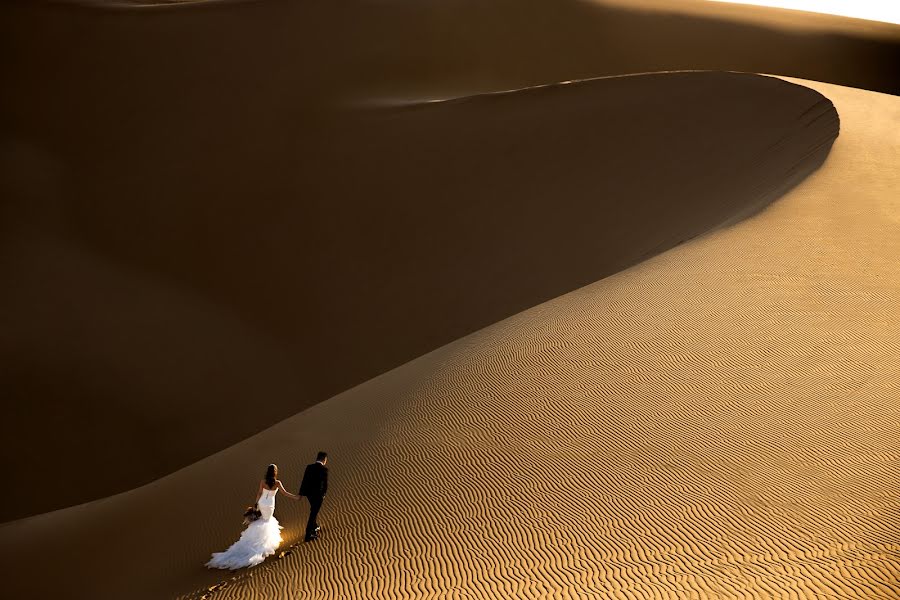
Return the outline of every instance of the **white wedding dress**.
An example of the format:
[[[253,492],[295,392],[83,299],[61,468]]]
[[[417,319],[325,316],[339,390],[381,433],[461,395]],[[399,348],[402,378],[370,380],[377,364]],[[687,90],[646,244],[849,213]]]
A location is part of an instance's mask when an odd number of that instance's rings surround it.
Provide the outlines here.
[[[259,500],[258,507],[262,514],[261,518],[250,523],[242,533],[240,539],[225,551],[212,554],[212,559],[205,565],[210,568],[228,569],[232,570],[256,565],[264,561],[266,557],[273,555],[282,542],[281,531],[282,527],[274,516],[276,490],[263,489],[263,493]]]

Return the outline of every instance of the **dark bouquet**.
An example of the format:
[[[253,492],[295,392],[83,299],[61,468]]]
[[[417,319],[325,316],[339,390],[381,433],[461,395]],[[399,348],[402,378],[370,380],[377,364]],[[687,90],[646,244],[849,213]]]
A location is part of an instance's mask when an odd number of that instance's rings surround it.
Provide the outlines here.
[[[244,517],[243,524],[247,525],[261,518],[262,514],[260,510],[255,506],[249,506],[244,513],[243,516]]]

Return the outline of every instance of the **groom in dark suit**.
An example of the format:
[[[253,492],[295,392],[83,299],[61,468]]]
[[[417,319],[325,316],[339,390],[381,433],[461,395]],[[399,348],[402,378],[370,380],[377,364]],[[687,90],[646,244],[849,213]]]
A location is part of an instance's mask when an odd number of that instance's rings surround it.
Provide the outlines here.
[[[327,491],[328,485],[327,452],[319,451],[315,462],[307,466],[302,481],[299,492],[300,496],[306,496],[310,504],[310,513],[306,530],[305,538],[307,542],[317,539],[320,528],[316,520]]]

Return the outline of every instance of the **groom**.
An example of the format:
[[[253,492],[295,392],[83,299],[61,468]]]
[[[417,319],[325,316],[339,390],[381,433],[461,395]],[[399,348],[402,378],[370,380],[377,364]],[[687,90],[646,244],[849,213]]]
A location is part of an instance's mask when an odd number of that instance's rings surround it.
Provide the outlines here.
[[[315,462],[307,466],[302,481],[299,491],[299,495],[306,496],[310,504],[310,512],[304,540],[308,542],[317,539],[320,529],[317,523],[317,517],[327,492],[328,482],[327,453],[320,450],[317,455]]]

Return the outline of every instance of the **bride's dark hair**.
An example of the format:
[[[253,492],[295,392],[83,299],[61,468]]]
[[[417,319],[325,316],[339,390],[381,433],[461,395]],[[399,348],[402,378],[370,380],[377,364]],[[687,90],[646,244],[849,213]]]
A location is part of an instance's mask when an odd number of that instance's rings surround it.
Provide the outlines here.
[[[264,479],[267,487],[272,489],[275,485],[275,472],[277,468],[275,464],[270,464],[267,468]]]

